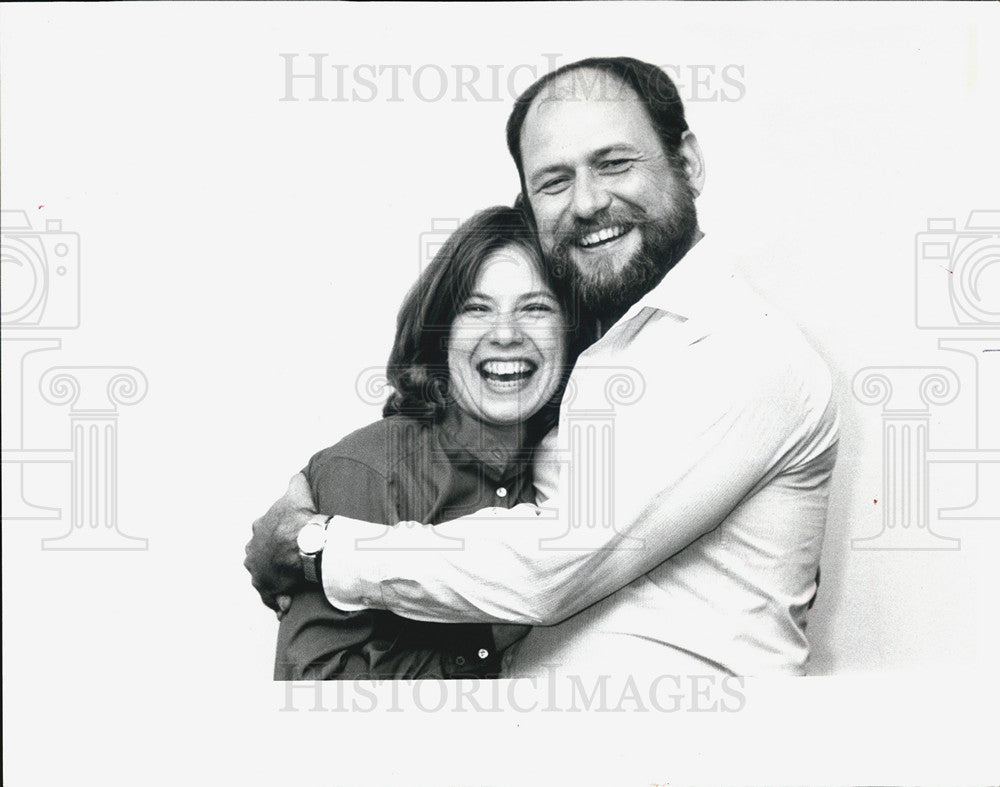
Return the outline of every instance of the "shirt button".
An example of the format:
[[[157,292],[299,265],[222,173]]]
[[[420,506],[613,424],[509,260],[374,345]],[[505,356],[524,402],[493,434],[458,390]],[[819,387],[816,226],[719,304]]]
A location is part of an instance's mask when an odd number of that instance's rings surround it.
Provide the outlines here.
[[[455,660],[457,665],[460,666],[464,666],[466,662],[465,658],[462,656],[458,656]]]
[[[503,498],[507,496],[507,491],[505,487],[501,487],[497,489],[496,494],[498,497]]]
[[[484,648],[479,649],[477,654],[480,659],[486,659],[489,655],[489,651]]]
[[[361,601],[362,605],[369,608],[372,606],[372,602],[371,598],[367,596],[362,596]]]

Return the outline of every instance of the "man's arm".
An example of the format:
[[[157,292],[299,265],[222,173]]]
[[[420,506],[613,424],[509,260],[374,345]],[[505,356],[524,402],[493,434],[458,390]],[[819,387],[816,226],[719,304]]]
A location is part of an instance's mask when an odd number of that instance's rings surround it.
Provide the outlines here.
[[[494,511],[490,520],[479,515],[437,525],[433,532],[409,522],[387,529],[338,518],[330,531],[323,562],[324,586],[331,603],[342,609],[380,607],[411,618],[444,622],[477,621],[552,625],[591,605],[644,574],[720,524],[744,500],[791,463],[802,461],[805,445],[817,456],[835,440],[833,409],[828,409],[829,393],[806,381],[790,363],[778,362],[768,368],[730,367],[728,384],[683,386],[697,370],[679,370],[676,381],[666,377],[645,392],[655,402],[636,415],[623,408],[616,420],[617,450],[611,501],[615,527],[575,528],[565,482],[549,507],[557,510],[554,519],[538,515],[530,505]]]
[[[286,596],[305,584],[296,540],[299,531],[317,511],[305,476],[300,472],[291,478],[288,488],[284,496],[274,503],[265,515],[253,523],[253,536],[247,545],[244,565],[251,575],[253,586],[259,593],[264,604],[280,613],[279,596]]]

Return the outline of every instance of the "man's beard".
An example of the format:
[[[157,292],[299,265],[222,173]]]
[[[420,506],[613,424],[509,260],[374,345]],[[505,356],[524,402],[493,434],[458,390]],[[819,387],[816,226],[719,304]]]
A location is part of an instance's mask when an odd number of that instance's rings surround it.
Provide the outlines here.
[[[664,217],[652,218],[641,207],[628,204],[606,210],[586,222],[574,221],[573,226],[556,232],[556,244],[548,255],[550,268],[557,277],[564,277],[587,312],[602,321],[616,320],[663,279],[666,274],[692,247],[697,233],[697,218],[693,193],[685,179],[679,179],[670,212]],[[628,224],[638,229],[641,236],[641,247],[622,268],[616,270],[609,264],[595,264],[583,270],[573,259],[571,253],[579,240],[597,229]]]

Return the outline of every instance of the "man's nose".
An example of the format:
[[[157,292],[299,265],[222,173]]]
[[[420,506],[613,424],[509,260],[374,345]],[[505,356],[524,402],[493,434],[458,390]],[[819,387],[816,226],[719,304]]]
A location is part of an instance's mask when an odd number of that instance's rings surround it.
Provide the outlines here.
[[[600,183],[598,179],[588,168],[585,172],[580,174],[576,179],[574,186],[572,207],[575,214],[578,218],[589,219],[611,205],[611,195]]]

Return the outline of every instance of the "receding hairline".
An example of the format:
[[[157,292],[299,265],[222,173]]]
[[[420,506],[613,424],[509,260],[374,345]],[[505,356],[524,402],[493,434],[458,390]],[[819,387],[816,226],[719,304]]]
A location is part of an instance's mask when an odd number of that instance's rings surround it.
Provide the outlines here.
[[[667,154],[667,147],[661,137],[654,119],[646,102],[636,89],[619,75],[611,71],[590,66],[585,66],[561,74],[546,85],[540,93],[533,98],[525,113],[518,135],[519,158],[518,165],[519,172],[525,185],[539,175],[549,169],[560,169],[559,164],[530,173],[527,170],[524,159],[524,140],[526,129],[533,114],[537,115],[542,104],[549,102],[562,102],[573,99],[573,94],[567,90],[559,91],[554,95],[547,95],[549,86],[572,78],[578,73],[589,72],[601,79],[607,78],[613,81],[623,93],[620,93],[617,100],[625,100],[637,106],[663,152]],[[625,139],[608,143],[607,150],[633,146],[631,142]],[[597,103],[602,99],[584,95],[581,100]]]
[[[568,89],[570,83],[578,89],[582,88],[577,77],[581,74],[589,74],[594,76],[596,81],[613,81],[619,89],[626,91],[624,97],[639,104],[651,125],[655,125],[641,96],[628,82],[615,72],[589,65],[562,73],[547,83],[531,101],[526,111],[518,133],[518,143],[523,149],[523,139],[526,128],[532,115],[538,113],[539,107],[546,103],[572,100],[578,96]],[[595,100],[588,95],[578,97],[586,102]]]

